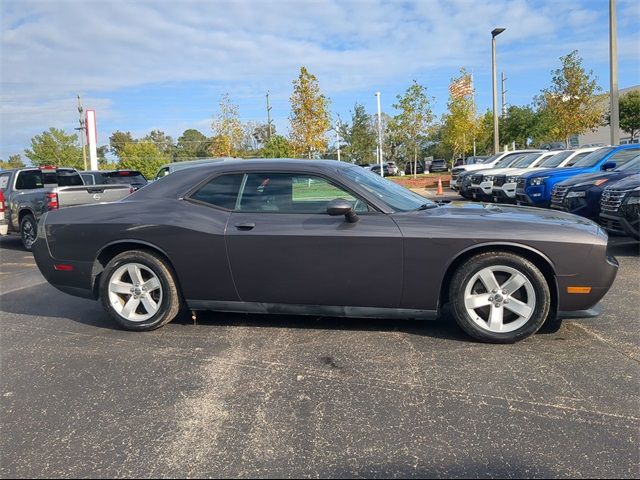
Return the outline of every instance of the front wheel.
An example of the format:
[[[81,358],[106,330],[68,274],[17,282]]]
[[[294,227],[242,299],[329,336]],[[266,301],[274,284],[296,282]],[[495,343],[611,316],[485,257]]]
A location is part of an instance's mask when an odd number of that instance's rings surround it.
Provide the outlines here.
[[[551,297],[548,282],[538,268],[530,261],[515,254],[504,252],[487,252],[473,257],[463,264],[453,275],[449,295],[451,307],[456,321],[463,330],[476,339],[490,343],[513,343],[528,337],[540,329],[549,315],[551,304]]]
[[[107,265],[101,276],[100,295],[103,306],[118,325],[127,330],[144,331],[156,329],[173,320],[178,314],[181,303],[176,281],[169,266],[163,259],[147,251],[136,250],[121,253],[113,258]]]

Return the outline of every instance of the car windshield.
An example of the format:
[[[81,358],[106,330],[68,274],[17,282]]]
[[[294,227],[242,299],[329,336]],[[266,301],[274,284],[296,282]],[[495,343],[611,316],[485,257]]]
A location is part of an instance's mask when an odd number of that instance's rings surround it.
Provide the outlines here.
[[[145,185],[148,183],[145,177],[139,172],[133,171],[134,172],[123,171],[125,172],[119,171],[121,172],[111,172],[105,174],[105,179],[107,184],[118,184],[141,185]]]
[[[515,162],[513,163],[512,167],[526,168],[536,161],[540,156],[542,154],[538,153],[532,153],[524,156]]]
[[[508,155],[504,157],[504,158],[497,162],[494,168],[505,168],[510,166],[521,158],[522,154],[518,154],[520,155]]]
[[[367,170],[355,167],[346,168],[340,169],[340,173],[372,194],[388,205],[394,210],[403,212],[421,209],[427,207],[436,207],[435,203],[397,184]]]
[[[640,172],[640,155],[634,157],[629,161],[623,165],[615,169],[615,171],[636,172]]]
[[[496,160],[499,156],[500,155],[493,155],[486,159],[481,162],[481,163],[486,164],[491,163]]]
[[[558,167],[560,164],[575,152],[574,150],[567,150],[558,153],[550,157],[542,162],[538,167],[551,168]]]
[[[612,147],[605,148],[599,149],[591,153],[580,160],[573,165],[575,167],[593,167],[606,156],[611,153],[615,149]]]

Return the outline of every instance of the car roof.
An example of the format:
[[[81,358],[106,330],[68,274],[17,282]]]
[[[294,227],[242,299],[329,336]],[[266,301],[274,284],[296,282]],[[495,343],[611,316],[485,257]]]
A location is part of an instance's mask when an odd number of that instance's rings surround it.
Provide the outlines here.
[[[221,161],[204,163],[188,168],[181,169],[154,182],[134,194],[138,198],[149,198],[181,196],[200,182],[216,173],[251,172],[258,172],[266,170],[273,171],[283,171],[321,173],[334,172],[338,169],[347,168],[362,168],[350,163],[333,160],[317,160],[282,158],[275,159],[267,158],[260,159],[233,159]]]

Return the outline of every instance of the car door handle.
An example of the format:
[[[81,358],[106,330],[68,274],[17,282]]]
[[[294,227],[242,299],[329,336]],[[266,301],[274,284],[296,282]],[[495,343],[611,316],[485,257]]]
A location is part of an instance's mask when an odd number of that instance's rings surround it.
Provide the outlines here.
[[[251,230],[255,227],[255,223],[248,222],[246,223],[240,223],[235,225],[236,229],[243,231],[247,231]]]

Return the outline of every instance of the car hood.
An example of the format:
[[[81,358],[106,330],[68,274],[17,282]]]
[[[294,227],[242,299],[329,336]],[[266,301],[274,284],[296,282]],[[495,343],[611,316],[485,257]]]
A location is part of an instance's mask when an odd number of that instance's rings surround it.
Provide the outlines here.
[[[617,181],[614,186],[614,188],[619,189],[632,189],[640,187],[640,174],[636,173]]]
[[[439,207],[399,214],[405,217],[413,217],[412,224],[417,228],[426,228],[427,232],[442,229],[453,232],[466,232],[471,237],[493,237],[497,240],[543,239],[556,242],[560,238],[580,238],[586,242],[606,242],[606,233],[595,223],[588,219],[560,211],[518,206],[463,202],[455,201]]]
[[[559,177],[566,176],[571,176],[583,173],[588,173],[588,169],[586,172],[584,168],[567,167],[569,168],[546,168],[537,170],[527,174],[522,175],[528,179],[535,176]]]
[[[507,176],[517,176],[534,171],[543,170],[544,168],[539,167],[536,167],[532,168],[516,168],[504,169],[507,171],[503,172]]]
[[[491,169],[481,172],[485,175],[497,175],[508,174],[510,175],[514,171],[528,172],[534,170],[533,168],[519,168],[509,167],[505,167],[503,168],[499,168]]]
[[[490,164],[474,164],[455,167],[457,169],[464,169],[459,171],[463,173],[480,170],[490,169],[498,162],[493,162]]]
[[[629,175],[629,173],[621,172],[612,171],[608,172],[602,172],[582,174],[574,176],[570,178],[559,183],[559,185],[567,186],[571,187],[576,186],[583,184],[589,184],[601,179],[606,179],[609,181],[607,183],[623,178]]]

